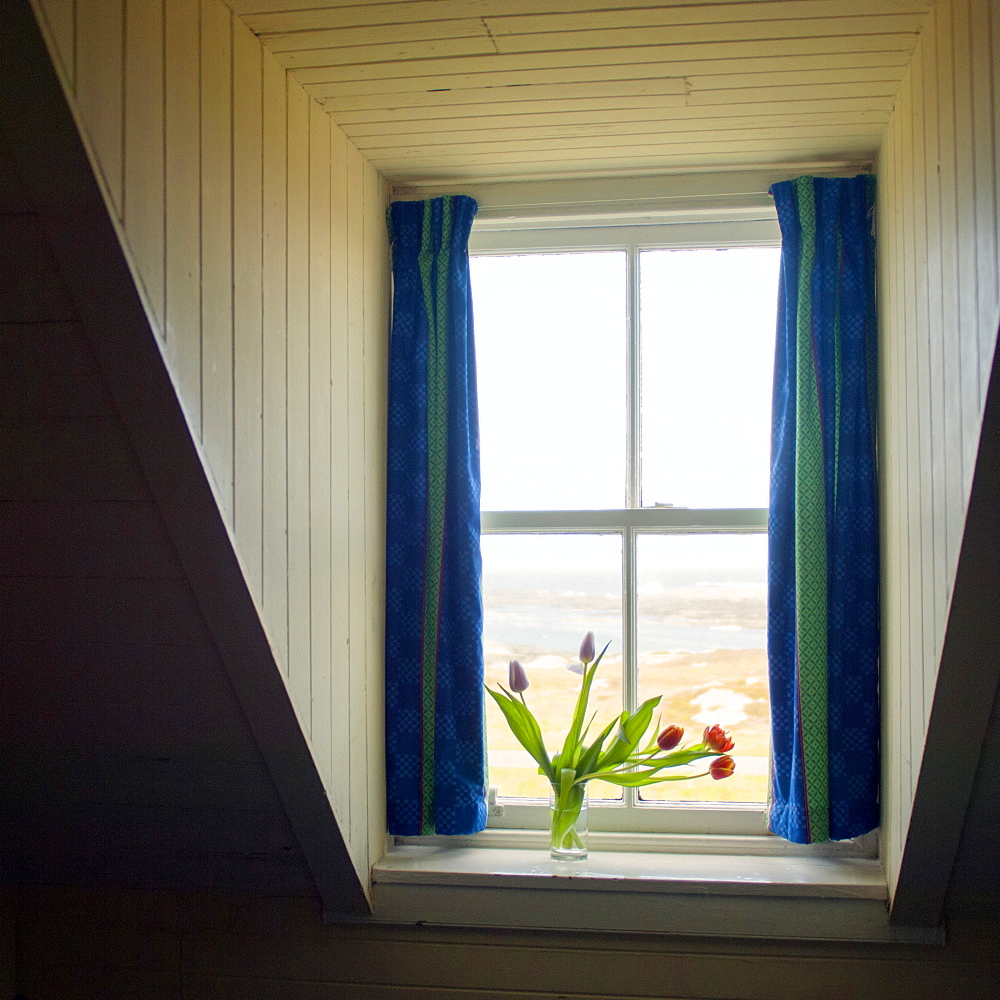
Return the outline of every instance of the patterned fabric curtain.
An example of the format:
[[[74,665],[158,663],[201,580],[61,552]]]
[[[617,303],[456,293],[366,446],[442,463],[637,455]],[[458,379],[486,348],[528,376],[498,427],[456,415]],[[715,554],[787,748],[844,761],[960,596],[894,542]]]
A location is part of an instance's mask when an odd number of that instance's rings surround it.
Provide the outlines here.
[[[483,830],[486,820],[486,791],[479,496],[480,482],[476,381],[467,241],[477,206],[472,198],[456,196],[423,201],[392,203],[388,213],[393,269],[393,312],[389,362],[385,643],[388,827],[396,835],[465,834]]]
[[[772,710],[772,780],[771,831],[799,843],[856,837],[878,826],[879,733],[878,674],[879,640],[879,557],[875,443],[876,361],[874,177],[860,176],[850,179],[800,178],[772,186],[782,234],[782,248],[774,390],[770,517],[768,646]]]

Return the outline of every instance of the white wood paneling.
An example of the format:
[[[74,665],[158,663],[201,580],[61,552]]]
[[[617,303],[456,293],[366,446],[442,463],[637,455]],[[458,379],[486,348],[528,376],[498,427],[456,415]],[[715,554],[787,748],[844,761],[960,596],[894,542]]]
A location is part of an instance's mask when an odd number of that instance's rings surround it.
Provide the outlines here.
[[[330,258],[331,218],[330,119],[314,101],[309,104],[309,411],[308,415],[311,461],[309,483],[311,642],[311,727],[314,749],[323,775],[329,785],[331,778],[331,608],[332,602],[331,551],[331,273]]]
[[[75,39],[76,21],[75,0],[39,0],[39,7],[42,13],[42,22],[50,34],[52,44],[58,56],[56,64],[62,76],[63,84],[71,94],[75,88]]]
[[[330,502],[332,513],[331,560],[333,570],[331,600],[331,791],[335,810],[345,831],[351,828],[351,711],[350,609],[351,599],[349,564],[349,435],[343,432],[349,425],[349,360],[348,271],[349,267],[347,139],[337,125],[331,124],[331,200],[330,281],[332,310],[331,349],[331,421],[332,425]]]
[[[380,670],[380,552],[376,543],[384,517],[378,478],[384,463],[378,393],[363,388],[382,377],[388,285],[382,230],[387,187],[320,107],[220,0],[80,0],[49,45],[56,50],[74,37],[79,116],[193,434],[199,442],[224,516],[296,711],[345,832],[353,829],[354,867],[366,877],[369,859],[369,784],[378,784],[381,772],[366,763],[368,731],[381,712],[380,687],[367,676]],[[100,503],[108,490],[141,489],[127,466],[96,454],[85,498]],[[27,500],[42,501],[54,490],[74,492],[71,463],[58,484],[39,475],[7,485]],[[33,448],[52,431],[30,426],[19,436],[20,447]],[[385,812],[376,793],[371,822],[381,831]],[[360,796],[352,824],[349,805],[352,791]],[[30,319],[38,301],[17,306]],[[371,335],[383,338],[370,352],[363,341]],[[348,767],[352,747],[357,768]]]
[[[124,19],[123,0],[78,0],[76,7],[76,105],[99,168],[99,173],[114,212],[120,220],[123,189],[123,95]]]
[[[152,312],[156,332],[162,337],[164,322],[165,247],[164,240],[164,57],[162,0],[148,0],[144,3],[127,5],[125,12],[124,222],[129,246],[132,252],[147,306]]]
[[[386,469],[385,463],[375,464],[369,461],[366,465],[365,504],[366,516],[365,561],[368,568],[365,597],[368,636],[366,653],[367,751],[367,822],[368,854],[373,860],[381,858],[388,845],[384,819],[386,810],[385,769],[384,660],[385,519],[371,514],[384,508]],[[365,344],[364,372],[365,386],[365,450],[368,455],[375,453],[387,436],[387,397],[390,311],[388,295],[371,295],[372,290],[380,288],[390,265],[388,238],[383,209],[388,200],[388,183],[367,163],[364,176]]]
[[[349,611],[350,714],[351,724],[349,753],[351,766],[349,784],[351,804],[349,843],[368,842],[368,821],[366,809],[357,807],[367,801],[370,740],[367,731],[367,704],[369,620],[365,597],[367,584],[365,512],[370,504],[367,494],[367,464],[365,460],[365,423],[352,418],[347,429],[348,460],[347,465],[348,489],[347,526],[348,566],[351,596]],[[363,341],[365,298],[363,252],[353,252],[347,258],[348,349],[348,370],[353,377],[348,378],[348,407],[351,414],[367,412],[367,381],[364,377],[365,346]],[[348,146],[346,161],[347,214],[348,248],[364,248],[364,160],[355,148]]]
[[[262,300],[263,290],[262,243],[263,182],[262,167],[262,53],[258,41],[240,24],[235,22],[233,32],[233,312],[234,502],[233,521],[242,561],[251,589],[259,603],[262,598],[263,546],[263,383]]]
[[[201,215],[202,441],[223,512],[230,524],[233,512],[233,361],[232,126],[232,16],[219,0],[204,0],[201,9]]]
[[[311,709],[311,639],[309,481],[311,458],[309,416],[309,105],[306,94],[289,79],[287,95],[287,301],[286,382],[287,387],[288,621],[288,678],[295,705],[306,734],[310,735]]]
[[[287,677],[288,669],[288,556],[287,459],[286,306],[287,188],[287,103],[285,73],[270,54],[263,53],[263,107],[262,111],[263,175],[262,312],[263,332],[263,605],[265,618],[277,659]]]
[[[988,0],[938,0],[906,74],[879,155],[883,393],[881,419],[882,488],[885,547],[883,573],[884,811],[887,820],[885,851],[891,886],[899,871],[914,793],[918,782],[979,437],[984,393],[1000,315],[1000,281],[997,274],[995,79],[990,53],[997,43]],[[950,863],[941,860],[945,881]]]
[[[200,50],[200,0],[171,0],[170,16],[164,23],[165,67],[165,250],[166,254],[165,327],[162,335],[168,360],[191,426],[199,438],[201,434],[202,393],[201,376],[201,183]]]
[[[795,0],[719,3],[552,2],[534,5],[517,0],[398,0],[392,3],[307,5],[236,0],[234,9],[349,135],[365,135],[365,156],[385,176],[412,184],[466,176],[483,180],[649,171],[689,171],[780,160],[803,165],[834,160],[837,150],[791,121],[799,110],[836,101],[846,117],[839,137],[862,138],[863,115],[881,98],[878,110],[888,111],[930,4],[924,0],[882,0],[866,4],[850,0]],[[876,126],[859,151],[841,143],[842,164],[871,160],[881,132]],[[634,156],[617,152],[649,141],[656,134],[659,147]],[[558,122],[574,130],[551,129],[541,115],[571,112]],[[713,110],[729,119],[724,127],[689,124],[710,122]],[[456,150],[449,132],[463,132],[465,148]],[[744,146],[756,133],[772,145]],[[410,122],[410,129],[381,129],[391,122]],[[760,122],[762,105],[776,121]],[[411,138],[400,142],[392,137],[409,131]],[[599,126],[613,120],[613,134]],[[549,154],[538,155],[543,140]]]

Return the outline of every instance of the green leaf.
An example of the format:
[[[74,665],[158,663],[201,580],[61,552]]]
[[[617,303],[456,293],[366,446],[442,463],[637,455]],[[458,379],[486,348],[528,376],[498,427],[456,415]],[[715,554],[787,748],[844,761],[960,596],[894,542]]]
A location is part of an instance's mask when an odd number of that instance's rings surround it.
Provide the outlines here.
[[[528,707],[508,693],[501,687],[504,693],[500,694],[487,687],[489,693],[498,704],[514,736],[539,765],[550,781],[555,781],[555,773],[545,748],[540,727]]]
[[[621,717],[617,715],[598,736],[581,758],[577,766],[578,775],[585,776],[595,767],[603,748],[603,744],[607,737],[619,722]]]
[[[598,770],[615,767],[627,761],[632,755],[651,721],[653,711],[662,697],[656,696],[643,703],[635,714],[631,716],[622,712],[621,734],[617,736],[615,741],[596,764]]]
[[[658,776],[650,776],[634,772],[622,773],[606,773],[598,771],[591,776],[591,780],[599,780],[625,787],[639,787],[669,781],[688,780],[705,776],[708,772],[702,774]]]
[[[564,763],[568,763],[575,767],[581,755],[581,732],[586,714],[591,688],[596,671],[605,653],[610,645],[609,641],[590,667],[585,669],[583,679],[569,730],[564,743],[561,758]]]

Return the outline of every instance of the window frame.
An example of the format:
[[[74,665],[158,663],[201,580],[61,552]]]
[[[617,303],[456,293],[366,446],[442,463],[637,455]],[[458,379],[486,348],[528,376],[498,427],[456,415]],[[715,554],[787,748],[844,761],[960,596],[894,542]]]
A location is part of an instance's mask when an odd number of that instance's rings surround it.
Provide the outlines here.
[[[533,222],[520,229],[515,220],[488,219],[485,226],[474,222],[469,245],[470,256],[504,256],[520,254],[625,251],[627,264],[626,343],[626,407],[628,430],[626,465],[626,508],[602,510],[482,511],[482,533],[539,534],[576,533],[619,534],[623,542],[623,653],[626,663],[632,658],[637,636],[636,611],[635,541],[639,534],[763,533],[767,528],[767,508],[718,508],[640,507],[640,366],[639,253],[648,250],[682,250],[706,248],[781,247],[776,213],[771,205],[768,218],[717,218],[637,225],[606,225],[592,218],[589,225],[569,226]],[[636,804],[637,790],[623,789],[623,805],[607,802],[590,808],[589,829],[612,844],[638,836],[711,835],[768,836],[766,803],[706,803]],[[537,800],[499,798],[492,788],[488,823],[490,831],[543,830],[548,824],[547,806]],[[636,698],[634,670],[623,678],[623,696],[627,705]]]

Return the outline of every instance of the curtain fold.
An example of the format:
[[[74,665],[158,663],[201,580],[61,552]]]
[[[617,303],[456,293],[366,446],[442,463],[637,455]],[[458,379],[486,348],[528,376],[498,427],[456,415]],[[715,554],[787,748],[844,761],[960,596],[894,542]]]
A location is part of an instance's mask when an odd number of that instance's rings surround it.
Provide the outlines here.
[[[385,673],[388,829],[396,835],[466,834],[485,828],[486,797],[479,496],[479,445],[468,242],[477,202],[462,195],[392,204],[388,212],[393,274],[393,304],[388,384]]]
[[[879,557],[875,435],[876,403],[876,316],[875,311],[874,176],[864,175],[849,179],[803,178],[772,185],[782,236],[782,246],[774,388],[769,533],[768,642],[772,716],[772,832],[799,843],[858,837],[879,823]]]

